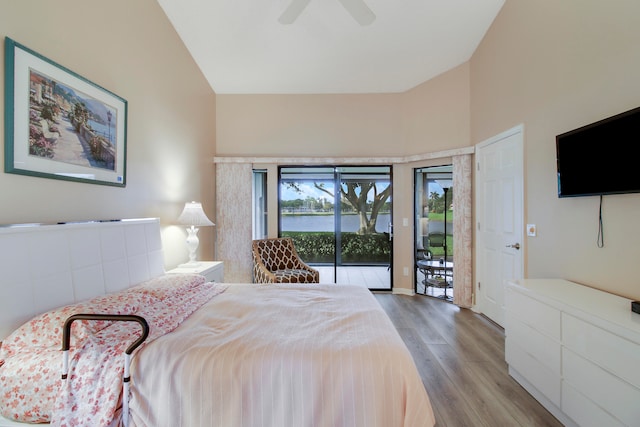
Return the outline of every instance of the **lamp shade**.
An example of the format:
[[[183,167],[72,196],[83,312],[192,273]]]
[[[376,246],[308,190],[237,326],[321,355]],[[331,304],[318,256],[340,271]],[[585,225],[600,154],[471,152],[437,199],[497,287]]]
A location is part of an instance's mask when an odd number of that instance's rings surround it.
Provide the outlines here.
[[[202,204],[198,202],[193,201],[185,203],[185,207],[180,215],[177,220],[179,224],[194,226],[198,227],[207,226],[213,226],[215,225],[206,215],[202,208]]]

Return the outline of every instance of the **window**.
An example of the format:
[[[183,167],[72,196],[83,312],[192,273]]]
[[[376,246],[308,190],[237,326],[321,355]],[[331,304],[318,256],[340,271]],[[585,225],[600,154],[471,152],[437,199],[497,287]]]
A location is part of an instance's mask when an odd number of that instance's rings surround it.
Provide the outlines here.
[[[263,239],[268,236],[267,221],[268,217],[267,212],[267,170],[255,169],[253,171],[252,200],[252,210],[253,214],[252,223],[252,231],[253,239]]]

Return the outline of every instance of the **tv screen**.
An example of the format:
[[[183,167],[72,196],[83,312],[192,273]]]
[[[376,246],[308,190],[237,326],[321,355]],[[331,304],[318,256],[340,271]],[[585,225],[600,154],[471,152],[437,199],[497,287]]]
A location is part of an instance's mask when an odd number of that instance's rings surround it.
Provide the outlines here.
[[[591,124],[556,136],[558,197],[568,197],[598,195],[630,193],[640,192],[640,107]]]

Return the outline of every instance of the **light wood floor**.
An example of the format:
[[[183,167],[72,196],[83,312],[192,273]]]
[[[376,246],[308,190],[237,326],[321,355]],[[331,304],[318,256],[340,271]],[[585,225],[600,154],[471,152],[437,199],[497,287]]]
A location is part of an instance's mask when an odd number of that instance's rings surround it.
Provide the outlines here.
[[[407,296],[384,293],[374,293],[376,298],[388,314],[412,354],[428,393],[436,416],[436,427],[468,427],[563,426],[556,419],[508,375],[504,354],[504,332],[501,328],[481,315],[437,299],[421,296]]]

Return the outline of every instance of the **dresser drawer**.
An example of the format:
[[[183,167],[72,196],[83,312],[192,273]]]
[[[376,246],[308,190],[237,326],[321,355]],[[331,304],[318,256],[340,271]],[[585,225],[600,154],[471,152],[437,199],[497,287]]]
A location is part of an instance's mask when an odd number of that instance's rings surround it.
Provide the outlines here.
[[[581,427],[626,427],[621,422],[613,417],[596,404],[587,398],[566,382],[562,383],[562,411],[572,419]]]
[[[620,378],[615,376],[570,350],[563,347],[562,356],[562,366],[563,380],[570,386],[581,393],[586,398],[605,411],[617,418],[623,424],[630,426],[637,425],[640,419],[640,390]],[[562,410],[566,412],[574,404],[571,400],[563,401]],[[616,348],[609,348],[610,353],[616,353]]]
[[[506,311],[506,339],[512,344],[516,344],[524,351],[544,366],[554,373],[559,376],[561,372],[561,347],[560,342],[553,339],[530,326],[519,321],[511,311]],[[508,352],[506,352],[506,359],[508,363],[511,363]]]
[[[560,377],[558,373],[551,370],[533,357],[514,340],[508,336],[505,341],[505,349],[506,359],[509,365],[510,369],[514,369],[550,401],[558,407],[560,407],[561,385]]]
[[[561,312],[557,309],[536,300],[512,289],[507,288],[506,301],[506,310],[512,313],[514,317],[523,323],[531,326],[540,332],[560,342],[561,326]]]
[[[567,314],[563,312],[562,319],[562,330],[563,342],[566,347],[610,372],[624,379],[636,387],[640,389],[640,345]]]

